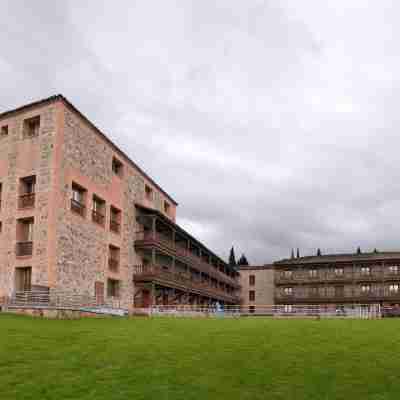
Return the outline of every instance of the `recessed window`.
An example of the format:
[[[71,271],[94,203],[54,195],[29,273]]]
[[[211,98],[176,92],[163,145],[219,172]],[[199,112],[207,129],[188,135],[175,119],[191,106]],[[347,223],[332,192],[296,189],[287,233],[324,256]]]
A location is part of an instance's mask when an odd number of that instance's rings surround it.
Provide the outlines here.
[[[19,198],[19,208],[22,209],[27,208],[31,208],[35,206],[35,194],[36,180],[36,176],[23,177],[25,178],[20,179]]]
[[[365,294],[366,293],[370,293],[371,291],[371,286],[369,285],[362,285],[361,288],[361,292]]]
[[[290,270],[286,270],[284,271],[283,272],[283,278],[287,279],[291,279],[293,274],[292,275],[292,271]]]
[[[164,201],[164,212],[168,215],[169,215],[171,206],[170,205],[167,201]]]
[[[0,221],[0,235],[2,232],[2,221]]]
[[[391,293],[398,293],[399,291],[399,284],[391,284],[389,287],[390,294]]]
[[[119,298],[120,294],[120,282],[119,280],[109,279],[107,281],[107,295],[108,297],[112,297]]]
[[[148,201],[152,201],[153,199],[153,190],[150,186],[146,185],[145,186],[145,194],[146,198]]]
[[[318,287],[310,287],[309,289],[309,293],[311,297],[315,297],[318,296]]]
[[[344,295],[344,286],[335,286],[334,289],[334,295],[337,297],[343,297]]]
[[[371,274],[371,270],[370,267],[361,267],[361,275],[368,276]]]
[[[120,248],[117,247],[112,245],[109,245],[109,269],[112,271],[117,272],[119,268],[120,260]]]
[[[16,291],[29,291],[31,290],[32,278],[32,268],[30,267],[19,267],[15,269],[15,287]]]
[[[0,138],[4,138],[4,137],[8,136],[8,126],[2,126],[0,129]]]
[[[255,301],[255,291],[253,290],[251,291],[249,291],[249,301]]]
[[[118,158],[113,157],[112,162],[112,170],[114,173],[114,174],[119,176],[120,177],[124,176],[123,175],[123,166],[122,162],[117,159]]]
[[[16,256],[28,256],[32,255],[33,251],[34,222],[34,218],[32,217],[30,218],[25,218],[17,220],[17,230],[16,235],[17,233]]]
[[[309,273],[310,278],[316,278],[318,275],[318,271],[315,269],[311,269],[310,268]]]
[[[293,311],[293,306],[291,305],[284,305],[284,312],[287,313],[292,313]]]
[[[249,284],[250,286],[254,286],[255,284],[255,275],[249,275]]]
[[[399,270],[399,266],[397,265],[393,265],[389,266],[389,272],[392,274],[398,274]]]
[[[255,313],[255,307],[256,306],[253,305],[249,306],[249,313],[253,313],[251,314]]]
[[[82,216],[86,216],[86,196],[87,192],[86,189],[79,185],[74,182],[72,184],[72,188],[71,209],[72,211]]]
[[[343,276],[344,272],[344,269],[342,268],[335,268],[334,270],[334,274],[337,276]]]
[[[102,226],[104,226],[105,220],[105,211],[106,205],[105,201],[96,195],[93,195],[93,201],[92,216],[92,220],[96,223]]]
[[[293,288],[291,287],[285,287],[284,290],[284,294],[287,295],[292,295],[293,293]]]
[[[39,135],[40,125],[40,115],[35,117],[24,120],[23,131],[23,137],[26,138],[31,138],[35,137]]]
[[[110,230],[116,233],[120,233],[121,227],[121,211],[118,209],[112,206],[110,206]]]

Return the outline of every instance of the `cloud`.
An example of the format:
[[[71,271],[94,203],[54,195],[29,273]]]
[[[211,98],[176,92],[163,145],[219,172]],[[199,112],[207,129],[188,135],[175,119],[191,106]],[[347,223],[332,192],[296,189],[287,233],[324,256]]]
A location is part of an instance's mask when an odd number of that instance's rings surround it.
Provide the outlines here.
[[[400,33],[397,21],[400,9],[398,2],[386,1],[365,5],[364,1],[259,1],[121,1],[117,8],[114,3],[97,1],[80,2],[73,0],[62,3],[43,1],[34,5],[15,0],[1,3],[1,13],[6,16],[0,39],[1,109],[7,109],[31,100],[62,92],[98,125],[179,201],[178,221],[225,258],[232,244],[253,263],[268,262],[289,255],[291,247],[300,247],[303,254],[313,254],[318,246],[324,251],[352,251],[357,247],[387,249],[399,248],[398,238],[400,230],[394,222],[400,195],[397,179],[400,84],[398,72],[400,64],[396,39]]]

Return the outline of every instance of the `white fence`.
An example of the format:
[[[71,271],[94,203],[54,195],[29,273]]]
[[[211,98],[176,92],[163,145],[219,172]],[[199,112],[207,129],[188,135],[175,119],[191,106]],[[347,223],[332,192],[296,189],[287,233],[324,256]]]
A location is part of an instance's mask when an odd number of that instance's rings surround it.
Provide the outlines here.
[[[176,305],[160,305],[145,309],[140,311],[152,316],[163,316],[186,317],[194,316],[211,317],[258,317],[262,316],[266,317],[285,318],[315,318],[315,319],[328,318],[376,319],[382,317],[382,310],[380,304],[354,304],[350,305],[349,304],[334,307],[330,306],[312,305],[265,305],[243,306],[218,306]]]

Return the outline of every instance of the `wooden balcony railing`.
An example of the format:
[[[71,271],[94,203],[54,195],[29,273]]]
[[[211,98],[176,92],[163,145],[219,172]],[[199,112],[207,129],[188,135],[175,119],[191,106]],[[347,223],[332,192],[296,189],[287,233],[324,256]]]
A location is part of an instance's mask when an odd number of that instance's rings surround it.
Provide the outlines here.
[[[212,286],[210,282],[208,282],[193,278],[190,273],[174,271],[167,268],[164,268],[160,266],[152,266],[136,265],[134,268],[134,281],[150,281],[155,280],[163,282],[167,287],[169,283],[187,290],[198,292],[205,296],[220,298],[232,302],[237,302],[240,300],[233,294]]]
[[[92,218],[93,222],[94,222],[102,226],[104,226],[105,221],[105,217],[102,213],[98,212],[100,211],[92,210]]]
[[[86,214],[86,209],[85,205],[73,199],[71,199],[71,210],[76,213],[84,217]]]
[[[147,231],[142,233],[142,237],[136,241],[136,245],[139,246],[145,243],[156,243],[168,249],[169,251],[174,253],[188,264],[193,266],[201,272],[206,274],[213,278],[214,278],[230,285],[236,288],[240,288],[239,282],[233,278],[222,272],[212,265],[206,262],[200,257],[194,254],[189,250],[175,243],[171,239],[164,235],[157,232],[154,233]]]
[[[33,208],[35,205],[35,193],[28,193],[19,196],[19,200],[18,205],[20,209],[31,208]]]
[[[31,256],[33,253],[33,242],[31,241],[27,241],[23,242],[17,242],[16,247],[16,256]]]
[[[111,219],[110,222],[110,230],[114,232],[119,234],[120,232],[120,223],[118,221],[114,220]]]

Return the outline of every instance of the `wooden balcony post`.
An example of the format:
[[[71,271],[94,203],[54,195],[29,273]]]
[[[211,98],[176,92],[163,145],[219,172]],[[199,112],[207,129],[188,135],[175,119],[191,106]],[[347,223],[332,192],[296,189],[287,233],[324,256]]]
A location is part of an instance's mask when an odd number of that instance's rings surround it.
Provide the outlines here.
[[[177,247],[176,246],[176,242],[175,244],[176,240],[176,232],[173,228],[172,230],[172,236],[173,248]]]
[[[152,237],[154,241],[156,238],[156,217],[152,217]]]

